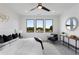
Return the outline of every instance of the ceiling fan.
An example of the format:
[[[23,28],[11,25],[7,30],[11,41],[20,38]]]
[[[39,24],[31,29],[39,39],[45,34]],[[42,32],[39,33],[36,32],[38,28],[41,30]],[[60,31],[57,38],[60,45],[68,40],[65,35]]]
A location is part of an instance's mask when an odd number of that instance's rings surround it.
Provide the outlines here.
[[[43,7],[42,3],[38,3],[38,5],[34,8],[29,11],[32,11],[38,8],[38,9],[42,9],[49,12],[50,10],[44,6]]]

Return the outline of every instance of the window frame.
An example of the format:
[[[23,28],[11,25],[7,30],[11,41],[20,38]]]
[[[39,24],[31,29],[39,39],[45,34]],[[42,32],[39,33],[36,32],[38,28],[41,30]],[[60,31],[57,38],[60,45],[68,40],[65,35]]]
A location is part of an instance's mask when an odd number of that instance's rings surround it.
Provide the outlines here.
[[[53,19],[26,19],[26,32],[29,33],[50,33],[54,31],[53,28]],[[29,20],[33,20],[34,31],[32,32],[27,32],[27,21]],[[43,22],[43,32],[37,32],[36,27],[37,29],[37,20],[42,20]],[[45,28],[46,30],[46,20],[52,20],[52,31],[50,32],[46,32]]]
[[[53,32],[53,19],[45,19],[45,33],[49,33]],[[50,32],[46,32],[46,20],[52,20],[52,31]]]
[[[44,33],[44,19],[36,19],[36,21],[35,26],[36,24],[35,32],[38,33]],[[43,32],[37,32],[36,27],[37,29],[37,20],[42,20],[43,22]]]
[[[34,19],[27,19],[26,22],[26,32],[30,33],[34,33],[35,32],[35,28]],[[28,32],[27,29],[27,21],[29,20],[33,20],[34,31],[32,32]]]

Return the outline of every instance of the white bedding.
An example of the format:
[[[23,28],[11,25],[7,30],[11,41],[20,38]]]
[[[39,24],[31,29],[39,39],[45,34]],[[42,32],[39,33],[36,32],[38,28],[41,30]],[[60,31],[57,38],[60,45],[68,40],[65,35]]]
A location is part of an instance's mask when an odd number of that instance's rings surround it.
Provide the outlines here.
[[[42,55],[43,53],[41,46],[42,45],[38,42],[34,40],[36,39],[32,38],[28,38],[26,39],[19,39],[14,42],[11,43],[1,48],[0,49],[0,55]]]

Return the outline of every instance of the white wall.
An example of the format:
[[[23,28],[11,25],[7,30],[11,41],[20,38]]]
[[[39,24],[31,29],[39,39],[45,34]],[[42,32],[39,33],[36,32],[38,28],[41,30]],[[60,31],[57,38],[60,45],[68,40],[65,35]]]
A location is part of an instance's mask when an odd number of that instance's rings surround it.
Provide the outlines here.
[[[19,24],[18,19],[19,21],[19,16],[17,16],[17,14],[7,7],[2,5],[0,5],[0,15],[4,14],[5,15],[9,17],[8,21],[2,22],[0,22],[0,34],[7,34],[5,35],[13,33],[15,29],[18,30],[19,28]]]
[[[53,21],[53,31],[54,29],[53,33],[59,33],[59,16],[55,16],[49,15],[50,16],[45,15],[47,16],[43,15],[42,16],[38,15],[37,16],[33,15],[32,16],[30,15],[26,16],[21,16],[20,18],[20,22],[19,20],[20,24],[20,30],[24,31],[23,32],[23,36],[26,37],[35,37],[33,36],[39,37],[43,40],[46,40],[48,35],[50,35],[50,33],[27,33],[26,30],[26,20],[29,19],[52,19]]]
[[[64,13],[63,13],[61,17],[60,28],[60,33],[62,32],[66,32],[68,35],[75,35],[79,37],[79,5],[77,5],[68,10]],[[69,17],[76,17],[78,20],[78,25],[77,29],[73,30],[75,31],[70,31],[66,29],[65,23],[66,21]],[[70,43],[74,45],[74,41],[73,40],[69,41],[72,42]]]
[[[74,7],[73,6],[70,10],[66,10],[68,11],[64,13],[61,17],[61,21],[60,25],[61,29],[60,27],[60,32],[65,32],[69,34],[69,35],[73,34],[79,36],[79,32],[78,34],[79,30],[79,5],[78,5]],[[78,26],[76,30],[72,31],[67,30],[65,24],[66,20],[70,17],[76,17],[78,20]]]

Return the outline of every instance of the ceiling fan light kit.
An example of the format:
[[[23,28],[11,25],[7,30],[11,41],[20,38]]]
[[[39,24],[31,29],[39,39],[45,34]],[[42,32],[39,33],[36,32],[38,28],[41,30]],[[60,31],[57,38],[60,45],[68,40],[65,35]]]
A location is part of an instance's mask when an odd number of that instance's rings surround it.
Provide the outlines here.
[[[50,10],[44,6],[43,7],[42,3],[38,3],[38,5],[34,8],[29,11],[32,11],[38,8],[38,9],[42,9],[49,12]]]
[[[42,6],[38,6],[38,9],[42,9]]]

